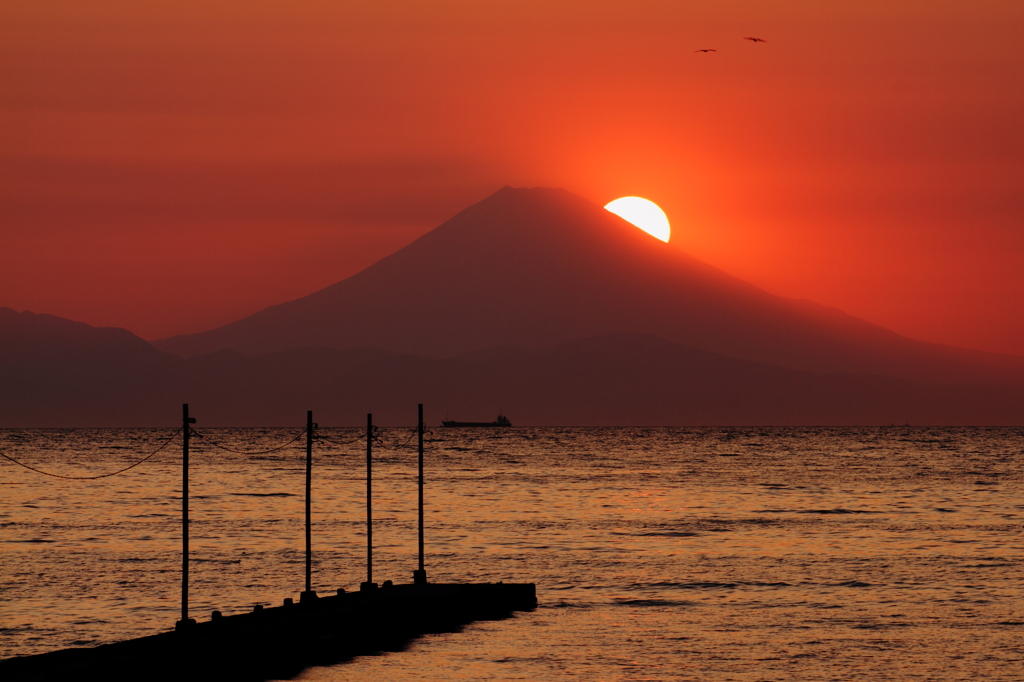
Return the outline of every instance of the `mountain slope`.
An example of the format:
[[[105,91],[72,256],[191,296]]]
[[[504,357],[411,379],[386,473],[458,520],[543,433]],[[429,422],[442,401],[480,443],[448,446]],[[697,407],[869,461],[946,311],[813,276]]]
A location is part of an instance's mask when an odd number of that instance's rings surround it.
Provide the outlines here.
[[[539,349],[491,348],[452,358],[426,358],[374,349],[299,348],[252,357],[229,350],[186,360],[158,351],[125,330],[96,328],[50,316],[0,309],[0,427],[123,426],[174,426],[180,417],[180,404],[187,401],[203,426],[292,425],[301,423],[307,409],[315,410],[317,421],[327,425],[360,424],[370,411],[378,424],[409,424],[418,401],[426,404],[428,422],[436,425],[446,412],[456,418],[488,420],[502,407],[518,425],[816,425],[913,423],[918,424],[1019,424],[1024,417],[1024,387],[980,386],[925,386],[887,377],[813,373],[729,358],[648,335],[616,334],[579,339]]]
[[[600,335],[622,333],[647,334],[735,358],[806,370],[886,375],[924,382],[1024,383],[1024,359],[915,341],[830,308],[774,296],[670,247],[588,201],[563,190],[504,188],[397,252],[352,277],[303,298],[266,309],[240,321],[204,333],[168,338],[154,344],[161,349],[187,358],[226,349],[255,354],[312,346],[339,348],[373,347],[400,353],[447,357],[500,344],[534,348]]]

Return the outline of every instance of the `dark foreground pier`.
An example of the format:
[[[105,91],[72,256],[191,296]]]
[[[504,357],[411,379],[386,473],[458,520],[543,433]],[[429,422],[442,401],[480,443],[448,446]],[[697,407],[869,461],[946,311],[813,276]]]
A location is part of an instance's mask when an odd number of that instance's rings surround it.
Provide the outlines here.
[[[427,633],[452,632],[473,621],[505,619],[514,612],[537,607],[535,584],[472,584],[385,585],[380,588],[304,600],[271,608],[256,607],[254,612],[222,617],[216,611],[211,619],[178,630],[97,647],[69,649],[0,661],[0,678],[6,682],[30,682],[60,680],[102,680],[109,682],[148,680],[208,680],[222,682],[242,682],[293,678],[305,668],[339,663],[360,655],[402,650],[414,639]]]

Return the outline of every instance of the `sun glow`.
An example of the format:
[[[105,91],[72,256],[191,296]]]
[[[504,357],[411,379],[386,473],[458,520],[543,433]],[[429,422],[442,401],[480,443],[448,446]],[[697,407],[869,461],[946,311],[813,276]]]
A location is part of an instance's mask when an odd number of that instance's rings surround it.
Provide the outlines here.
[[[653,202],[643,198],[633,196],[618,198],[604,206],[605,209],[617,215],[655,237],[665,242],[669,241],[671,230],[667,216],[662,209]]]

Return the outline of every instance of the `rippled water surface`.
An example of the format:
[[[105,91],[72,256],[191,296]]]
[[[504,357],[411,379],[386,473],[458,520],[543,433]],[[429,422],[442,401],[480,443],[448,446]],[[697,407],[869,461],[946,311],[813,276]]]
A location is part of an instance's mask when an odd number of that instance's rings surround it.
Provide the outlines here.
[[[613,680],[1024,679],[1022,429],[938,429],[897,427],[852,429],[574,429],[436,430],[427,442],[427,573],[436,581],[529,581],[537,583],[540,608],[508,620],[473,624],[458,633],[427,636],[406,650],[303,673],[308,680]],[[164,631],[179,617],[180,445],[177,440],[144,464],[118,476],[89,481],[55,479],[0,461],[0,658],[100,643]],[[303,441],[268,454],[238,454],[214,446],[246,451],[269,449],[293,440],[299,429],[206,429],[192,449],[192,616],[205,620],[214,608],[230,614],[295,596],[304,587]],[[316,444],[314,478],[314,590],[354,589],[364,577],[364,447],[355,429],[322,429],[328,443]],[[375,453],[375,580],[409,581],[416,562],[415,457],[407,429],[388,429]],[[158,447],[170,430],[0,430],[0,451],[46,471],[82,477],[119,469]]]

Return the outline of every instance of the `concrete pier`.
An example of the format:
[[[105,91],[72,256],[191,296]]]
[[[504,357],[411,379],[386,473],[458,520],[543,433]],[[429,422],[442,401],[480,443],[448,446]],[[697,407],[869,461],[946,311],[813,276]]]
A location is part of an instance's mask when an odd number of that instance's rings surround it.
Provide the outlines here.
[[[300,600],[277,607],[257,608],[248,613],[225,616],[216,611],[210,619],[161,634],[92,648],[69,649],[0,661],[0,678],[7,682],[38,682],[55,680],[156,681],[205,680],[221,682],[244,682],[291,678],[307,667],[334,664],[362,655],[401,650],[417,637],[427,633],[455,631],[472,621],[508,618],[513,612],[536,608],[536,592],[534,584],[383,584],[380,588]]]

